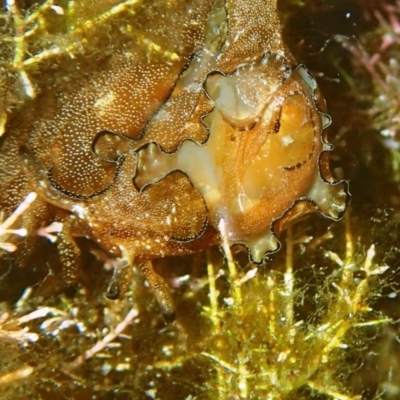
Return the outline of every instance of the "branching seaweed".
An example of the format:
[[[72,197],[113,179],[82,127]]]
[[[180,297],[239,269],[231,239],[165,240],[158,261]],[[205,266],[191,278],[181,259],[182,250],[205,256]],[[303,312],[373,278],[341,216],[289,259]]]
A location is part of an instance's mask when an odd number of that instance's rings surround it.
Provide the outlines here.
[[[12,341],[20,347],[19,358],[29,349],[30,359],[24,367],[11,362],[0,374],[0,384],[9,388],[24,382],[23,386],[30,394],[29,383],[35,381],[37,388],[46,388],[58,399],[56,387],[61,376],[70,381],[72,389],[77,381],[81,387],[87,387],[92,380],[107,376],[115,383],[114,390],[126,390],[136,398],[173,398],[178,393],[202,399],[306,399],[314,397],[339,400],[362,399],[363,392],[353,389],[348,380],[357,368],[352,360],[362,354],[372,332],[380,332],[380,326],[390,326],[394,321],[374,308],[375,300],[383,298],[383,291],[388,284],[381,277],[390,274],[390,266],[376,261],[375,245],[371,245],[361,258],[352,234],[349,215],[343,227],[345,242],[335,250],[321,249],[325,255],[322,264],[300,268],[302,258],[298,248],[313,248],[314,242],[322,238],[312,238],[294,225],[287,233],[285,257],[275,259],[269,271],[251,265],[243,266],[235,260],[225,240],[223,246],[227,261],[221,265],[209,251],[206,256],[208,284],[188,285],[183,302],[194,306],[193,314],[181,315],[173,325],[165,326],[160,315],[154,313],[155,303],[141,286],[137,274],[129,298],[115,302],[97,299],[95,308],[87,305],[83,291],[74,301],[63,299],[49,301],[35,309],[36,300],[27,296],[16,305],[15,311],[3,313],[0,329],[1,342]],[[317,277],[314,299],[309,299],[310,272]],[[43,351],[48,352],[49,366],[36,359]],[[98,393],[107,392],[107,384],[96,387]],[[129,352],[133,341],[136,353]],[[180,388],[177,393],[172,387]]]
[[[343,391],[342,385],[337,383],[337,377],[346,353],[351,347],[351,331],[391,323],[390,318],[374,313],[370,305],[375,277],[385,273],[389,267],[375,263],[375,246],[371,244],[362,263],[355,260],[354,245],[348,223],[346,225],[346,253],[343,261],[337,253],[326,252],[326,256],[335,262],[338,268],[327,279],[327,293],[316,298],[316,310],[324,308],[324,314],[314,323],[297,317],[295,305],[300,301],[302,294],[301,286],[305,284],[294,270],[293,249],[297,241],[288,233],[285,268],[283,273],[273,271],[263,274],[257,273],[257,269],[250,269],[246,274],[239,274],[231,257],[227,256],[231,296],[223,298],[222,306],[215,287],[215,272],[209,264],[210,295],[210,306],[206,311],[213,324],[213,334],[210,340],[210,351],[203,351],[201,355],[212,361],[216,369],[215,398],[258,398],[285,399],[304,385],[316,392],[338,400],[360,399],[362,395],[351,395]],[[220,349],[214,345],[218,340]]]

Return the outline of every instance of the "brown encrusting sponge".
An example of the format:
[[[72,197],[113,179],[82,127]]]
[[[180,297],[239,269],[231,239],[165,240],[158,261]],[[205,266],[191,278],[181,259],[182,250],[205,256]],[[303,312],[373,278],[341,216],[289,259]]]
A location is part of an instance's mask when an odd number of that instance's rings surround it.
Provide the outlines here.
[[[58,235],[56,242],[62,268],[62,278],[66,287],[72,287],[79,281],[80,251],[74,240],[83,236],[97,243],[115,262],[115,272],[107,294],[111,298],[118,298],[129,286],[133,263],[138,265],[153,288],[165,315],[173,314],[174,308],[165,284],[152,268],[152,260],[160,257],[193,253],[221,243],[221,231],[231,245],[244,246],[252,262],[263,263],[266,254],[279,248],[278,234],[295,218],[314,210],[333,220],[343,216],[349,197],[346,182],[338,182],[330,175],[327,152],[332,149],[322,132],[330,123],[315,81],[304,66],[297,64],[283,43],[275,1],[253,1],[249,11],[245,0],[215,2],[203,1],[177,2],[175,13],[167,14],[181,17],[181,23],[177,26],[170,17],[147,20],[146,26],[152,38],[168,50],[152,57],[138,46],[118,50],[90,77],[74,82],[51,105],[45,104],[42,118],[11,123],[0,152],[0,177],[2,184],[0,208],[9,216],[28,195],[29,207],[13,226],[27,230],[28,235],[15,252],[12,268],[23,268],[37,243],[40,229],[55,222]],[[8,253],[6,248],[2,251],[2,263],[7,263]],[[6,242],[12,245],[16,237],[10,232]]]

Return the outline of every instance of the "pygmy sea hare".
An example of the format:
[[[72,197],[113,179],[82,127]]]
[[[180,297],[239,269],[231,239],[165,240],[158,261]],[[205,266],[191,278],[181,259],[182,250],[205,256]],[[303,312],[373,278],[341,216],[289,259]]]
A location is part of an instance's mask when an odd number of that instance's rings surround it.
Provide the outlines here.
[[[317,211],[328,218],[337,219],[344,213],[348,198],[346,182],[336,182],[330,174],[327,151],[332,147],[324,140],[323,131],[330,121],[315,82],[304,66],[297,64],[283,43],[275,0],[246,1],[242,0],[176,2],[173,17],[148,18],[146,28],[150,37],[163,45],[174,57],[152,56],[138,47],[116,51],[109,61],[89,79],[77,82],[61,95],[49,114],[24,124],[11,124],[0,153],[1,207],[5,214],[11,214],[30,192],[37,192],[37,198],[13,225],[27,229],[28,235],[12,256],[12,268],[24,268],[29,254],[39,244],[37,232],[45,225],[55,222],[60,229],[56,242],[62,268],[62,279],[67,288],[79,282],[80,252],[74,238],[85,237],[97,243],[115,262],[115,272],[107,294],[111,298],[118,298],[129,287],[132,265],[138,265],[154,290],[165,315],[173,314],[173,307],[166,283],[153,271],[151,259],[195,252],[220,244],[222,232],[230,244],[242,246],[254,263],[263,263],[266,254],[279,248],[277,237],[292,219],[311,211]],[[2,265],[10,262],[10,254],[2,250]]]

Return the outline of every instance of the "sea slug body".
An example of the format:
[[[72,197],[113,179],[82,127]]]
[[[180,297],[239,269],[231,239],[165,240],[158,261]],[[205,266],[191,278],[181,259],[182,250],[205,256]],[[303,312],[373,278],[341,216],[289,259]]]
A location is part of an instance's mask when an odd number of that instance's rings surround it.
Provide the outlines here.
[[[170,44],[165,36],[164,22],[154,22],[150,27],[178,57],[172,60],[159,58],[149,61],[145,50],[118,51],[109,63],[90,80],[77,85],[60,97],[51,115],[34,122],[21,133],[17,128],[8,135],[0,151],[0,163],[4,171],[13,165],[13,172],[0,172],[3,183],[2,209],[10,213],[29,192],[37,193],[38,197],[19,224],[31,233],[16,254],[13,268],[23,268],[27,262],[27,255],[37,243],[35,232],[55,221],[63,226],[56,241],[62,266],[65,286],[73,286],[79,279],[79,250],[74,238],[83,237],[92,240],[118,261],[108,293],[109,298],[119,297],[129,287],[132,265],[137,264],[154,290],[165,315],[173,315],[173,304],[165,284],[152,268],[151,259],[196,252],[221,243],[220,222],[224,221],[228,242],[247,249],[251,262],[264,263],[266,254],[279,248],[278,235],[294,218],[314,210],[331,219],[340,219],[346,208],[349,197],[346,182],[336,182],[330,174],[327,152],[332,148],[324,139],[323,132],[330,122],[315,81],[304,66],[297,64],[283,43],[275,0],[248,2],[244,0],[198,1],[191,5],[179,0],[176,6],[182,18],[190,19],[173,30],[179,41]]]

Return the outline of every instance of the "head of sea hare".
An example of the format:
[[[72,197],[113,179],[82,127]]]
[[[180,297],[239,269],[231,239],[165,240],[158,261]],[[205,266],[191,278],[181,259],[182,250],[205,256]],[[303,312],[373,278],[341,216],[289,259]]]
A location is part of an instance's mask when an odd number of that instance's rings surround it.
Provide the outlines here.
[[[204,198],[208,211],[209,224],[216,230],[223,219],[229,243],[246,244],[253,262],[262,262],[266,252],[276,251],[279,246],[274,231],[282,231],[289,221],[302,214],[316,210],[326,217],[338,220],[345,209],[348,196],[346,184],[333,182],[325,159],[320,156],[331,147],[323,141],[322,131],[329,123],[329,117],[317,108],[316,84],[303,65],[292,69],[282,56],[267,53],[261,60],[240,66],[235,72],[229,75],[216,71],[209,74],[204,85],[204,91],[213,103],[213,110],[201,119],[210,133],[206,144],[199,144],[192,140],[185,140],[175,152],[167,154],[159,150],[154,143],[139,151],[139,161],[135,181],[139,188],[158,181],[170,171],[177,170],[184,172],[194,186]]]

